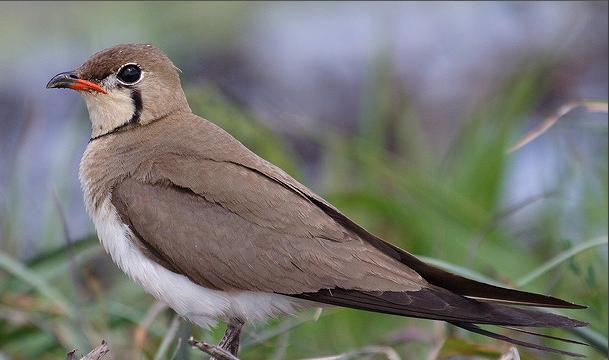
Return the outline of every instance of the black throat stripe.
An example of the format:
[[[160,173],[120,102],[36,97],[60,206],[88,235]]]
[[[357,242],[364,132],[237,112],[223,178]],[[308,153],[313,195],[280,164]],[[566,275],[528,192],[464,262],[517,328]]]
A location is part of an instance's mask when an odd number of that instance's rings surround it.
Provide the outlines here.
[[[143,104],[140,90],[136,89],[132,89],[131,92],[131,98],[135,109],[133,114],[129,122],[130,123],[134,124],[139,122],[141,113],[143,108]]]
[[[90,138],[89,142],[93,141],[111,134],[117,133],[131,125],[135,125],[139,122],[141,114],[143,107],[143,103],[141,93],[138,89],[132,89],[130,94],[134,107],[134,112],[132,116],[128,121],[106,133]]]

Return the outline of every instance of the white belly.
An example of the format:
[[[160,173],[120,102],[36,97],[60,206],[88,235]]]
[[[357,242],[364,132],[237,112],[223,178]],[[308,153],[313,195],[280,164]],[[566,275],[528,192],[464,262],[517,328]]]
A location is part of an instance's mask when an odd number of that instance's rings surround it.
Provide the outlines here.
[[[128,275],[137,282],[149,293],[159,300],[164,302],[180,315],[203,327],[208,327],[214,324],[216,320],[229,321],[233,319],[239,319],[247,322],[260,321],[273,316],[292,313],[298,309],[311,306],[310,302],[272,293],[246,291],[236,292],[226,292],[209,289],[196,284],[186,277],[170,271],[143,255],[130,239],[132,234],[128,226],[121,222],[115,208],[107,197],[98,211],[89,211],[102,244],[117,265]]]

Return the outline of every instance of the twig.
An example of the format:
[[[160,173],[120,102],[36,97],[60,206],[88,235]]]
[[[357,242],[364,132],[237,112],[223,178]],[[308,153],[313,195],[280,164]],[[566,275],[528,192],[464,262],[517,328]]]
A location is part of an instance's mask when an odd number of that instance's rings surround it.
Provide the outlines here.
[[[574,101],[563,105],[552,115],[548,117],[534,129],[528,132],[508,150],[508,154],[516,151],[523,147],[544,133],[556,123],[559,119],[578,107],[583,107],[590,112],[608,113],[608,106],[606,102],[588,101]]]
[[[77,350],[78,349],[74,349],[69,352],[68,352],[66,356],[66,360],[76,360],[76,356],[75,354]]]
[[[79,360],[99,360],[106,354],[110,351],[108,346],[105,340],[102,340],[101,345],[97,347]],[[67,353],[66,360],[77,360],[76,355],[77,348]]]
[[[189,345],[198,349],[202,351],[219,360],[240,360],[238,358],[227,351],[217,346],[211,345],[204,342],[200,342],[193,339],[191,336],[188,341]]]

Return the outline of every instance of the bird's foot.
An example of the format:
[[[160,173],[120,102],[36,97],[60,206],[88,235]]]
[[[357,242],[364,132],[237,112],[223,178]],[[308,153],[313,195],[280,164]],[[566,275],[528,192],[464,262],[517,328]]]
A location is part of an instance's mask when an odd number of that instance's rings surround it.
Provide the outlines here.
[[[235,321],[235,322],[227,324],[227,328],[223,337],[219,344],[219,347],[227,351],[236,357],[239,351],[240,341],[240,336],[243,325],[243,323],[239,321]]]

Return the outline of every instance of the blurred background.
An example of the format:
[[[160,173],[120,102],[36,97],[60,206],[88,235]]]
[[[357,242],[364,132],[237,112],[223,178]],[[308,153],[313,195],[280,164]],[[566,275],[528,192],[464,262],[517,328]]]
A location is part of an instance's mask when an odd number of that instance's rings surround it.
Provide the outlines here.
[[[84,103],[75,92],[45,90],[45,84],[54,74],[76,68],[94,52],[119,43],[150,42],[164,50],[182,71],[182,82],[193,111],[225,128],[254,151],[281,167],[376,234],[440,266],[470,276],[559,297],[590,306],[586,311],[564,312],[591,323],[589,327],[575,333],[551,333],[587,341],[593,347],[562,346],[597,360],[607,357],[607,195],[608,2],[438,3],[124,2],[2,3],[0,14],[0,359],[61,359],[73,347],[85,352],[107,339],[114,359],[201,359],[201,354],[183,343],[191,334],[204,341],[218,342],[224,327],[206,331],[191,326],[157,303],[117,269],[101,249],[83,205],[78,179],[79,160],[91,132]],[[499,358],[508,345],[461,332],[444,324],[341,309],[332,309],[276,320],[246,328],[241,355],[245,359],[298,359],[337,355],[341,358],[399,359]],[[507,150],[531,131],[539,137],[509,155]],[[553,359],[557,356],[519,349],[522,359]],[[558,119],[557,110],[574,102],[582,104]],[[542,133],[534,130],[544,124],[554,124]]]

